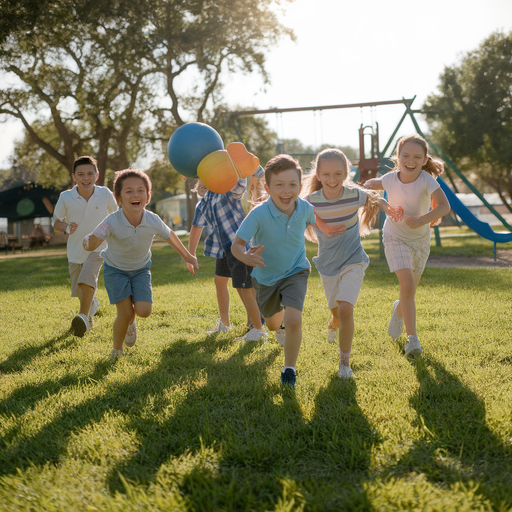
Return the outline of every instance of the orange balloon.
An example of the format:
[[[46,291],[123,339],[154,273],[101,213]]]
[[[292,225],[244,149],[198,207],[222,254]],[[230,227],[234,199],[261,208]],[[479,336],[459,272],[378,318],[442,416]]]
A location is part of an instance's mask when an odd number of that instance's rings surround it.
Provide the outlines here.
[[[200,162],[197,168],[197,174],[199,178],[208,189],[213,192],[219,194],[225,193],[232,189],[237,184],[238,178],[238,174],[234,164],[230,156],[226,150],[217,150],[204,157]]]
[[[256,156],[249,152],[248,152],[243,143],[238,142],[234,142],[227,145],[226,149],[235,165],[239,178],[244,178],[253,174],[259,166],[259,160]]]

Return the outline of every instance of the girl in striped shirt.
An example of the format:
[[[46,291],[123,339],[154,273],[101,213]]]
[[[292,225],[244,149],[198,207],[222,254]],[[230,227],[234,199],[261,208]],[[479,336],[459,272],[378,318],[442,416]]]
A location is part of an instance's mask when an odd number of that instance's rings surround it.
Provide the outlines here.
[[[341,150],[328,148],[320,152],[312,163],[312,172],[305,178],[303,188],[304,198],[314,206],[316,214],[330,226],[346,227],[344,231],[336,236],[328,237],[318,229],[309,226],[306,236],[309,240],[318,243],[318,255],[312,259],[319,272],[331,314],[328,324],[328,342],[335,343],[339,336],[340,362],[338,374],[340,378],[352,378],[353,374],[349,364],[354,332],[354,309],[360,290],[369,259],[361,244],[361,237],[369,234],[380,209],[395,221],[401,220],[404,211],[399,206],[393,207],[377,193],[370,190],[366,190],[352,182],[349,177],[350,162]]]

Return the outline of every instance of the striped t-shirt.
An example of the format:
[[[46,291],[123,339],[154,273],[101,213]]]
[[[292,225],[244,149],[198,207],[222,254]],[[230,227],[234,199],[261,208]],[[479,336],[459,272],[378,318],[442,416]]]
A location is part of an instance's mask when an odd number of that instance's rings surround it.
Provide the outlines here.
[[[329,276],[337,275],[346,265],[358,263],[368,263],[369,259],[362,246],[359,229],[358,209],[365,205],[367,198],[366,192],[358,188],[349,188],[345,186],[340,197],[332,200],[326,199],[321,189],[304,198],[314,206],[316,214],[320,217],[329,225],[345,224],[347,230],[339,235],[329,238],[316,228],[315,229],[318,240],[318,255],[312,259],[319,272],[324,275]]]

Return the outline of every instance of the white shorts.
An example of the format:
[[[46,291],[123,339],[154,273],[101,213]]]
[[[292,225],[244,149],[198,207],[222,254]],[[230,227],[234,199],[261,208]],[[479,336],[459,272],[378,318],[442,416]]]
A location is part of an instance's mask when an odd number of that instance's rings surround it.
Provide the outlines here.
[[[384,233],[383,239],[385,254],[390,270],[392,273],[398,270],[408,268],[412,269],[414,274],[421,275],[423,272],[430,253],[430,238],[417,242],[405,242]]]
[[[328,276],[320,274],[321,280],[327,300],[329,309],[336,308],[342,301],[347,302],[355,306],[361,288],[368,263],[350,264],[342,268],[339,274],[332,276]]]

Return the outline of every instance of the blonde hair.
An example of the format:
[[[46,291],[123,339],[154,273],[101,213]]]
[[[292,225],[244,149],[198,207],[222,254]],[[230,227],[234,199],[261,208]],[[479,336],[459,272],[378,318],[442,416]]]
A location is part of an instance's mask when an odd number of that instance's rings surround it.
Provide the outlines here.
[[[417,134],[412,134],[414,135],[404,136],[397,142],[396,153],[391,159],[395,165],[392,171],[399,170],[399,162],[398,162],[401,149],[404,144],[408,142],[412,142],[421,146],[427,158],[425,165],[421,168],[436,178],[442,174],[444,170],[444,163],[441,159],[432,157],[429,153],[429,146],[427,141],[421,136]]]
[[[364,237],[370,234],[372,226],[375,224],[379,210],[380,195],[374,191],[365,189],[359,185],[353,182],[349,174],[351,166],[350,160],[346,156],[341,150],[334,148],[327,148],[317,154],[316,158],[311,163],[311,171],[304,179],[304,183],[303,190],[301,194],[303,198],[323,188],[323,184],[318,180],[318,169],[322,161],[328,160],[340,162],[344,171],[343,186],[352,189],[356,188],[364,191],[367,196],[366,204],[359,210],[359,224],[360,236]],[[312,226],[308,226],[305,233],[306,239],[314,243],[318,243],[318,239]]]

